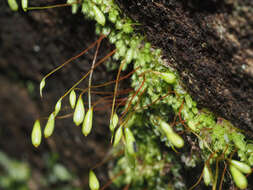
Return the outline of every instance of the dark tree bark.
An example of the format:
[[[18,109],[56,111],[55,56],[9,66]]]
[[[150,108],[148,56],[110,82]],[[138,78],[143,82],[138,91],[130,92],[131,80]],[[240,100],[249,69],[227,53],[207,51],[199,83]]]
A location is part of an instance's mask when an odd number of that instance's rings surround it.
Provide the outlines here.
[[[137,1],[125,1],[121,0],[119,3],[128,16],[141,23],[140,30],[144,31],[147,38],[155,46],[162,49],[164,57],[168,60],[167,64],[175,68],[179,73],[183,82],[188,90],[201,107],[206,107],[217,114],[218,117],[223,117],[231,122],[240,129],[253,131],[253,9],[253,1],[249,0],[239,1],[234,1],[224,0],[220,1],[212,0],[203,1],[199,0],[190,0],[178,1],[174,0],[162,1],[148,1],[143,0]]]
[[[69,66],[57,73],[47,81],[43,101],[40,100],[38,92],[39,83],[43,76],[59,65],[85,48],[98,38],[94,35],[94,23],[84,20],[81,14],[71,15],[69,8],[62,8],[49,10],[12,13],[9,9],[6,2],[1,1],[0,24],[0,111],[0,149],[15,157],[28,159],[39,169],[43,169],[42,160],[42,153],[49,150],[60,153],[61,160],[74,171],[80,174],[80,179],[84,178],[87,170],[101,160],[105,156],[109,146],[108,118],[110,110],[96,113],[95,131],[88,139],[84,138],[80,132],[80,128],[75,127],[70,119],[57,121],[56,131],[51,139],[45,140],[38,151],[31,147],[30,134],[34,120],[41,115],[48,116],[57,100],[73,82],[78,80],[82,74],[90,69],[90,63],[93,57],[94,49]],[[224,1],[209,0],[205,1],[195,0],[138,1],[134,0],[128,1],[119,0],[118,4],[128,16],[141,24],[136,30],[144,33],[154,46],[162,49],[164,57],[169,65],[177,69],[186,88],[198,103],[200,107],[206,107],[215,112],[218,117],[223,117],[241,129],[253,131],[253,4],[251,0],[238,1],[222,0]],[[111,73],[106,73],[103,65],[95,71],[94,81],[109,81]],[[101,57],[110,51],[109,45],[105,41],[100,51]],[[107,179],[103,175],[100,179]],[[106,174],[106,170],[100,174]],[[106,121],[104,115],[108,116]]]

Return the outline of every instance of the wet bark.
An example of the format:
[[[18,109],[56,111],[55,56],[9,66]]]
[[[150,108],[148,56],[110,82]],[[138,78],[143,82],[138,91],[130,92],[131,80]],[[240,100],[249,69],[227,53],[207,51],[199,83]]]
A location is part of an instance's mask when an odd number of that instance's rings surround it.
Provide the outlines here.
[[[253,129],[253,3],[251,0],[239,1],[233,1],[225,0],[221,1],[211,0],[204,1],[198,0],[190,0],[178,1],[174,0],[164,1],[150,1],[141,0],[137,1],[119,1],[119,3],[126,14],[141,24],[140,29],[146,35],[148,40],[155,46],[162,49],[164,57],[167,59],[167,64],[175,68],[179,73],[185,86],[198,103],[200,107],[206,107],[217,114],[218,117],[222,117],[230,121],[239,128],[252,131]]]

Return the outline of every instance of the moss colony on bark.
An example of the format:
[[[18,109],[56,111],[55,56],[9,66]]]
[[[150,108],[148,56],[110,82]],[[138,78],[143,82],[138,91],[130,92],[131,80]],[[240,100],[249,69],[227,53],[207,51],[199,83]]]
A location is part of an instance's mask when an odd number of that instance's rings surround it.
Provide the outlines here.
[[[223,119],[218,119],[212,113],[205,109],[201,109],[197,108],[197,104],[184,89],[177,72],[172,68],[165,66],[166,60],[162,60],[162,52],[154,47],[144,39],[146,38],[135,31],[134,26],[139,25],[127,17],[119,8],[113,0],[85,0],[76,4],[71,0],[66,3],[72,3],[72,13],[76,13],[80,7],[86,19],[92,19],[97,21],[96,28],[96,33],[105,35],[111,43],[115,45],[117,50],[110,61],[119,62],[123,71],[131,64],[132,64],[135,71],[132,76],[131,86],[135,91],[129,95],[129,99],[122,111],[124,113],[118,122],[118,117],[111,128],[114,141],[117,141],[113,151],[115,155],[123,149],[125,153],[118,158],[113,164],[113,166],[109,173],[112,178],[122,171],[124,173],[114,180],[114,186],[121,187],[130,184],[130,189],[155,189],[159,190],[172,189],[187,189],[183,173],[180,169],[184,167],[188,168],[203,164],[203,177],[206,185],[212,185],[215,190],[218,183],[222,183],[223,179],[222,169],[218,171],[218,162],[224,161],[222,167],[230,166],[233,179],[238,187],[244,189],[247,185],[247,181],[245,177],[242,173],[247,173],[237,168],[235,173],[231,161],[232,158],[240,159],[240,164],[253,165],[253,144],[247,142],[242,132],[236,128],[229,122]],[[193,144],[198,152],[199,156],[197,154],[187,155],[193,148]],[[117,144],[123,134],[122,143]],[[43,79],[41,89],[45,86]],[[117,112],[112,113],[117,118]],[[181,148],[179,155],[177,149]]]

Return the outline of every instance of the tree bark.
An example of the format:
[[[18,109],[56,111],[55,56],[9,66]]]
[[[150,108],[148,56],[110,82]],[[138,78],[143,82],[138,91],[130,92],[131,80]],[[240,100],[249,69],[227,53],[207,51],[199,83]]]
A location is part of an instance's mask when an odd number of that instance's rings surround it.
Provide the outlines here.
[[[216,113],[218,117],[222,117],[232,122],[236,127],[253,132],[253,3],[251,0],[239,1],[221,0],[223,1],[209,0],[205,1],[197,0],[191,0],[177,1],[173,0],[165,1],[132,0],[128,1],[119,0],[120,5],[126,14],[141,24],[139,28],[147,37],[148,41],[151,41],[154,46],[163,50],[164,59],[167,59],[167,64],[175,68],[179,73],[186,88],[198,103],[199,107],[205,107]]]

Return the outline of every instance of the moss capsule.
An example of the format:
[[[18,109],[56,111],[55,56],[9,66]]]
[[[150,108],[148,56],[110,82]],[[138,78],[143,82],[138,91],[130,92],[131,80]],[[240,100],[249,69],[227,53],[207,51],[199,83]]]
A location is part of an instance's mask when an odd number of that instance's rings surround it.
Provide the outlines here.
[[[69,101],[72,109],[74,109],[76,101],[76,94],[74,90],[72,90],[69,96]]]
[[[26,12],[28,7],[28,0],[21,0],[22,9]]]
[[[44,130],[44,134],[45,138],[47,138],[51,136],[54,130],[55,122],[55,117],[54,113],[51,113],[49,117],[46,125]]]
[[[104,15],[99,8],[95,5],[94,4],[93,9],[95,16],[96,21],[103,26],[105,25],[105,20],[106,22],[105,17]]]
[[[235,167],[231,164],[230,163],[230,168],[231,174],[236,185],[239,189],[243,189],[247,188],[247,178]]]
[[[92,170],[90,170],[89,175],[89,186],[91,190],[99,190],[100,186],[99,182],[95,174]]]
[[[85,115],[85,110],[82,98],[82,96],[80,95],[77,101],[76,106],[73,117],[73,122],[78,126],[83,122]]]
[[[40,83],[40,95],[42,98],[42,91],[45,86],[45,79],[43,78]]]
[[[184,146],[184,142],[183,138],[176,133],[172,132],[174,133],[170,133],[166,135],[168,139],[174,146],[178,148],[182,148]]]
[[[166,136],[171,143],[176,147],[178,148],[182,148],[184,145],[184,141],[181,136],[180,136],[172,130],[172,129],[169,124],[162,120],[160,120],[160,125],[162,129],[166,135]]]
[[[122,137],[122,133],[123,135],[122,130],[122,126],[120,126],[116,131],[114,139],[113,146],[119,145],[118,144],[120,141]]]
[[[205,164],[204,168],[204,172],[203,177],[205,185],[207,186],[211,184],[212,184],[213,180],[213,175],[211,169]]]
[[[160,120],[160,125],[162,129],[165,133],[165,134],[172,133],[173,133],[173,131],[170,125],[166,122],[162,120]]]
[[[61,109],[61,106],[62,98],[60,98],[57,102],[55,106],[55,115],[56,117]]]
[[[86,136],[90,133],[92,128],[93,114],[93,107],[91,107],[87,112],[85,116],[85,117],[82,127],[82,133]]]
[[[75,3],[78,1],[74,0],[67,0],[67,4],[72,4],[72,14],[76,14],[78,10],[79,6],[79,4]]]
[[[31,136],[32,143],[36,148],[40,145],[42,136],[41,131],[40,123],[39,120],[36,120],[34,124]]]
[[[244,173],[247,174],[251,173],[251,167],[248,165],[242,162],[234,160],[231,160],[230,163],[232,165],[238,169],[239,171]]]
[[[129,154],[133,155],[135,154],[136,144],[135,139],[130,129],[129,128],[125,128],[124,132],[125,132],[126,147]]]
[[[12,11],[17,11],[18,9],[18,5],[16,1],[17,0],[8,0],[9,7],[10,7]]]
[[[110,122],[110,126],[109,126],[111,131],[113,132],[117,125],[119,120],[118,115],[115,113],[114,113],[111,121]]]

